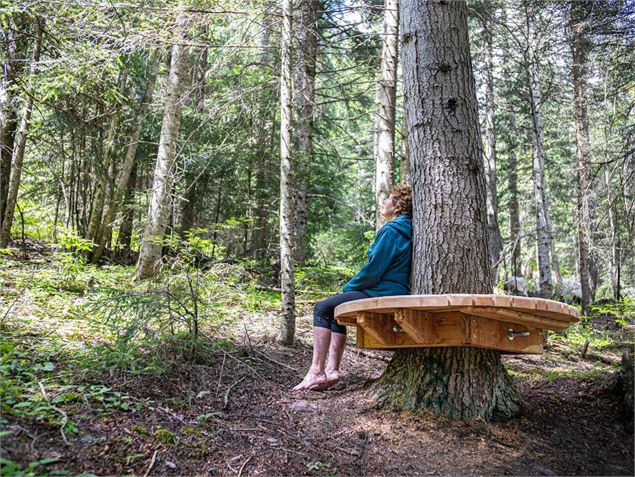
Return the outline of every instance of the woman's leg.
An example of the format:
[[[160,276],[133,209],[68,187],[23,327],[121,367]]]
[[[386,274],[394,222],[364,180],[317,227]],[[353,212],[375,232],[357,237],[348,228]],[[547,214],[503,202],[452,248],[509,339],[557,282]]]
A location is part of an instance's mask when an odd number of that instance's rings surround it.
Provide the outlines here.
[[[342,358],[346,343],[346,334],[332,331],[328,358],[325,368],[325,372],[327,380],[327,385],[331,386],[337,383],[341,378],[340,367]]]
[[[369,297],[365,293],[358,291],[351,291],[342,293],[317,303],[314,308],[313,349],[313,354],[311,367],[302,382],[293,388],[293,390],[311,389],[316,390],[324,389],[338,382],[340,378],[339,369],[346,340],[346,328],[338,324],[334,318],[334,309],[340,304]],[[327,352],[329,356],[329,363],[325,371],[325,364]]]

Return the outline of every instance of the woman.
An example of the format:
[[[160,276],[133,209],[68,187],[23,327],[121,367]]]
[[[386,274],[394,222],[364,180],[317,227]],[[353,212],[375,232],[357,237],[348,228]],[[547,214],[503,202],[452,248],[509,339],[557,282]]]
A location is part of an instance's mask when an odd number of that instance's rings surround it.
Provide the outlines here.
[[[311,367],[302,382],[292,390],[323,390],[337,383],[341,377],[339,369],[346,341],[346,327],[339,325],[334,318],[334,308],[345,302],[379,296],[402,295],[410,293],[409,282],[412,252],[411,240],[412,236],[412,195],[410,186],[403,185],[392,188],[383,203],[382,214],[388,221],[377,233],[368,251],[368,261],[364,266],[343,288],[342,293],[317,303],[314,308],[313,347],[313,355]]]

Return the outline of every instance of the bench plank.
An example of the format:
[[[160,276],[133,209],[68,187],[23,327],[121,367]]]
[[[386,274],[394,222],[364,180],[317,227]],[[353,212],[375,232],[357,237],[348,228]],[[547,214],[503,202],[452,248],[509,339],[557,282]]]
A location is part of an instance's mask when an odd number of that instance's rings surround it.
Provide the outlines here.
[[[515,353],[542,353],[544,342],[544,329],[560,331],[578,320],[578,310],[571,306],[551,300],[525,297],[473,294],[447,294],[443,295],[415,295],[369,298],[341,304],[335,310],[335,317],[340,324],[347,326],[357,326],[357,346],[364,348],[384,349],[449,346],[473,346]]]

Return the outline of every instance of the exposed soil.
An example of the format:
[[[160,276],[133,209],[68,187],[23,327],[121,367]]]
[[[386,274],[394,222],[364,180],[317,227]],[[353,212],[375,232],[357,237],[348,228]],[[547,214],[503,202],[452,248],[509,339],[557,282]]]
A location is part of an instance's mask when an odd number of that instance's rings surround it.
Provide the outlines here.
[[[524,403],[520,417],[506,423],[450,422],[427,413],[399,413],[376,410],[365,389],[382,373],[389,353],[361,352],[350,346],[345,356],[346,378],[330,391],[293,393],[288,390],[299,381],[310,360],[309,319],[300,319],[299,344],[294,347],[278,346],[270,334],[274,324],[262,317],[243,328],[244,363],[221,351],[213,365],[187,365],[164,377],[127,378],[112,376],[108,385],[116,386],[144,405],[141,410],[98,412],[85,403],[72,413],[81,430],[65,444],[58,429],[9,419],[9,426],[16,434],[2,442],[3,456],[25,465],[39,458],[58,457],[60,461],[48,467],[97,474],[176,475],[211,474],[244,475],[633,475],[633,425],[621,402],[613,392],[611,374],[600,374],[590,377],[528,380],[517,379]],[[591,362],[570,357],[561,346],[554,346],[544,356],[506,357],[507,363],[528,377],[531,370],[564,362],[573,369],[584,369]],[[236,334],[243,324],[235,324]]]

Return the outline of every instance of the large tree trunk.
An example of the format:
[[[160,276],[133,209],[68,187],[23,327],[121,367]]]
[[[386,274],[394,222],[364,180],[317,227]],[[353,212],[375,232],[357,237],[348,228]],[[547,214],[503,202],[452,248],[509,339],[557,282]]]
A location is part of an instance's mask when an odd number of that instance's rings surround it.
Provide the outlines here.
[[[91,256],[91,261],[96,264],[103,253],[109,238],[112,232],[112,224],[120,204],[123,200],[131,172],[135,159],[140,137],[145,121],[145,117],[152,99],[152,95],[158,71],[158,57],[151,54],[150,61],[150,70],[146,85],[139,101],[135,119],[135,127],[132,132],[123,163],[117,177],[113,193],[108,194],[104,207],[103,217],[101,221],[102,225],[96,238],[97,248],[94,249]]]
[[[474,84],[467,31],[467,7],[464,1],[436,2],[421,0],[402,0],[401,17],[403,74],[409,125],[409,139],[413,184],[414,224],[412,289],[416,294],[465,293],[491,293],[492,288],[487,238],[486,187]],[[504,417],[512,417],[518,410],[518,395],[500,360],[500,352],[485,349],[484,348],[423,348],[396,352],[385,372],[370,390],[379,405],[400,409],[427,409],[458,419]]]
[[[385,217],[381,214],[383,201],[387,196],[390,188],[394,183],[395,143],[396,97],[398,53],[399,21],[399,0],[385,0],[384,9],[384,23],[382,36],[383,44],[378,95],[379,103],[376,121],[375,154],[375,188],[376,210],[376,228],[378,229],[385,224]]]
[[[574,101],[576,132],[576,150],[578,189],[577,196],[579,264],[579,273],[582,296],[582,313],[588,313],[592,297],[590,270],[589,264],[590,252],[592,242],[591,231],[592,194],[591,167],[591,150],[589,138],[589,126],[587,112],[587,64],[590,45],[588,37],[588,23],[592,2],[582,0],[571,3],[571,46],[573,59],[572,68],[573,75]]]
[[[300,0],[294,14],[298,20],[294,29],[296,35],[297,47],[296,61],[294,65],[295,76],[294,89],[295,118],[294,137],[294,161],[296,165],[294,179],[295,200],[294,205],[294,256],[300,266],[304,266],[306,258],[306,241],[308,218],[308,190],[310,170],[310,165],[313,159],[313,120],[315,101],[315,84],[319,18],[318,11],[322,8],[318,0]]]
[[[291,139],[292,119],[292,78],[291,49],[292,27],[291,23],[292,13],[291,0],[282,0],[283,28],[281,46],[281,67],[280,90],[281,111],[280,136],[280,210],[279,218],[280,226],[280,250],[282,302],[282,318],[280,334],[280,342],[292,345],[295,332],[295,302],[294,279],[293,246],[293,233],[292,186],[291,182],[292,172]]]
[[[17,138],[17,143],[12,151],[11,166],[11,174],[8,189],[4,216],[0,230],[0,248],[6,248],[9,242],[11,229],[13,221],[20,183],[28,133],[34,101],[32,92],[28,92],[25,96]],[[29,76],[29,83],[31,83],[37,71],[37,65],[39,61],[41,49],[43,30],[44,26],[42,17],[35,16],[36,30]]]
[[[498,265],[502,248],[500,231],[498,223],[498,200],[497,196],[496,155],[495,104],[495,99],[493,73],[494,65],[493,61],[492,18],[494,11],[492,4],[489,0],[485,2],[485,15],[483,29],[485,40],[485,84],[486,88],[485,109],[486,162],[487,180],[487,217],[489,240],[489,253],[492,266],[492,274],[494,283],[498,282]]]
[[[171,62],[165,102],[165,107],[159,147],[147,219],[137,265],[136,278],[152,277],[158,273],[161,260],[162,243],[170,213],[171,195],[173,184],[173,177],[176,158],[176,149],[181,118],[182,101],[187,81],[187,73],[188,53],[186,33],[187,27],[185,5],[180,2],[176,28],[178,32],[178,42],[172,47]]]

